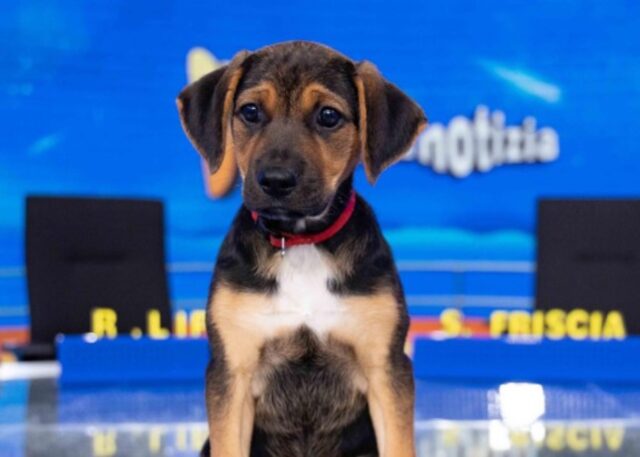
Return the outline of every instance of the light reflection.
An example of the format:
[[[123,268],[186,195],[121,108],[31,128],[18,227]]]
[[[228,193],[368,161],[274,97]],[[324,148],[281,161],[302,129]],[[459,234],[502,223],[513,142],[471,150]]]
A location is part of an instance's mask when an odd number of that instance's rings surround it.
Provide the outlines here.
[[[524,383],[509,383],[503,384],[499,387],[497,400],[499,405],[500,416],[505,425],[510,429],[528,429],[544,415],[546,410],[545,394],[542,386],[538,384]]]
[[[490,449],[495,452],[504,452],[510,450],[514,445],[514,439],[534,443],[542,443],[545,439],[546,433],[545,426],[541,421],[546,411],[546,401],[544,389],[541,385],[530,383],[506,383],[499,386],[497,390],[488,393],[488,414],[491,419],[488,429]]]
[[[501,422],[497,420],[492,420],[489,424],[489,447],[494,451],[501,452],[508,451],[511,447],[511,442],[508,428]]]

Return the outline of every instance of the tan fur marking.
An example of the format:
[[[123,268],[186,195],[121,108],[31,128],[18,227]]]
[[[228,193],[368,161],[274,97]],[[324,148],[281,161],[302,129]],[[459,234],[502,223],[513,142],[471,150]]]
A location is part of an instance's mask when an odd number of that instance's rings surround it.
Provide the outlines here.
[[[330,189],[335,190],[354,170],[360,158],[359,149],[359,141],[357,129],[353,125],[349,125],[342,129],[343,140],[343,146],[341,160],[337,162],[340,164],[333,172],[332,174],[328,174],[330,185]]]
[[[338,186],[354,169],[358,161],[357,148],[358,141],[356,128],[351,124],[347,124],[333,133],[326,139],[316,135],[304,138],[301,142],[303,150],[310,160],[316,163],[317,168],[323,176],[326,189],[331,193],[335,192]]]
[[[265,336],[259,333],[250,320],[243,319],[247,314],[251,314],[265,301],[265,297],[259,294],[236,291],[221,284],[214,294],[209,310],[211,319],[215,325],[223,344],[225,352],[225,359],[230,370],[234,372],[238,371],[251,373],[255,367],[259,356],[259,351],[264,342]]]
[[[348,123],[333,133],[326,139],[315,136],[304,139],[303,147],[310,159],[318,161],[318,168],[324,176],[324,181],[329,192],[333,192],[348,174],[352,172],[357,162],[358,157],[353,155],[357,148],[357,132],[352,124]],[[316,82],[312,82],[303,89],[297,103],[299,114],[303,117],[310,115],[318,106],[327,106],[335,108],[348,118],[352,118],[353,114],[348,102],[324,86]]]
[[[223,131],[222,136],[222,148],[223,152],[219,167],[215,170],[210,169],[210,173],[208,190],[213,196],[220,197],[228,192],[236,178],[236,162],[233,152],[233,136],[231,130],[231,122],[233,115],[233,102],[237,87],[242,76],[243,72],[241,68],[235,68],[229,77],[229,84],[225,96],[223,105],[222,120]],[[246,57],[246,53],[238,53],[234,58],[230,66],[237,66]]]
[[[211,450],[210,457],[226,456],[224,457],[248,457],[253,429],[255,407],[250,391],[251,379],[244,372],[232,375],[230,382],[230,390],[226,399],[224,411],[209,412],[209,431]]]
[[[254,404],[251,392],[252,377],[257,367],[260,349],[264,343],[264,338],[251,323],[243,322],[243,315],[263,299],[263,295],[237,292],[223,285],[216,292],[209,307],[210,316],[219,334],[223,344],[225,360],[229,371],[229,381],[230,389],[224,404],[224,411],[209,411],[209,421],[212,456],[248,457],[254,417]]]
[[[233,102],[238,84],[242,75],[242,71],[239,67],[230,75],[230,79],[227,91],[226,90],[223,107],[222,125],[225,126],[222,139],[223,143],[223,161],[230,155],[232,155],[233,149],[233,137],[231,133],[231,121],[233,114]]]
[[[386,292],[371,296],[344,296],[343,301],[348,312],[348,317],[339,328],[331,332],[332,337],[349,345],[354,348],[360,365],[366,370],[376,368],[388,367],[389,350],[399,317],[398,312],[398,305],[392,294]]]
[[[277,91],[274,85],[269,81],[264,81],[259,84],[248,89],[239,94],[236,104],[238,107],[250,103],[255,103],[261,106],[265,111],[267,115],[272,116],[277,111],[278,99]]]
[[[246,127],[242,121],[236,117],[234,117],[231,124],[231,130],[232,134],[236,140],[234,144],[235,145],[234,152],[240,173],[243,179],[245,178],[251,161],[263,148],[264,139],[261,131],[255,135],[250,135]],[[265,81],[238,94],[236,105],[241,106],[248,103],[255,103],[260,105],[265,111],[268,117],[272,117],[281,110],[281,104],[278,99],[277,91],[272,82]]]
[[[310,112],[319,105],[333,107],[345,115],[350,116],[352,115],[349,105],[344,99],[319,83],[313,82],[306,86],[302,91],[299,104],[303,113],[308,113]]]
[[[264,150],[265,139],[263,134],[261,132],[255,135],[248,135],[247,130],[242,121],[236,118],[234,118],[232,123],[234,131],[234,135],[235,139],[234,144],[234,152],[242,178],[245,178],[249,168],[251,160],[260,152]]]
[[[256,252],[258,260],[256,262],[256,268],[258,273],[265,278],[274,279],[277,275],[279,266],[280,266],[282,259],[282,255],[274,255],[272,246],[262,245]]]
[[[360,65],[358,73],[354,79],[358,95],[359,117],[359,129],[361,149],[361,159],[365,169],[365,173],[369,182],[374,184],[375,178],[371,170],[367,158],[367,150],[368,146],[367,137],[368,121],[367,123],[366,90],[363,78],[372,79],[378,76],[378,72],[375,66],[367,62],[364,62]]]
[[[371,171],[364,159],[367,152],[367,120],[366,95],[364,85],[362,78],[357,74],[354,79],[357,91],[358,98],[359,120],[359,127],[360,153],[364,166],[366,175],[369,182],[373,182]]]

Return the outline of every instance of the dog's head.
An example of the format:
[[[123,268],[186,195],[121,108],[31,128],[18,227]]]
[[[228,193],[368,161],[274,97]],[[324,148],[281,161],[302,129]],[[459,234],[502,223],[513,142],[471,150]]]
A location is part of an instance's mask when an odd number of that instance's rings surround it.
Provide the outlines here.
[[[400,90],[382,77],[373,65],[367,62],[357,63],[326,47],[308,42],[289,42],[268,47],[253,53],[241,52],[226,66],[211,73],[185,88],[178,97],[178,106],[183,127],[195,147],[206,160],[212,173],[218,169],[225,155],[234,153],[243,181],[243,195],[246,206],[267,218],[288,219],[318,216],[328,208],[341,183],[349,177],[359,160],[363,162],[369,181],[374,182],[383,170],[401,158],[426,123],[422,110]]]

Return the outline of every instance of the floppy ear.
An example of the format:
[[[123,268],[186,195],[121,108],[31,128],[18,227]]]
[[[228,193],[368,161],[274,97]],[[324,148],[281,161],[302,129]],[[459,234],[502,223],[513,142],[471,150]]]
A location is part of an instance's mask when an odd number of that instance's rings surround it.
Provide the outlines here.
[[[236,55],[228,65],[220,68],[204,76],[182,90],[176,101],[182,125],[187,136],[195,148],[207,162],[210,173],[214,173],[220,166],[224,157],[232,152],[232,140],[229,134],[230,123],[232,116],[234,96],[243,71],[242,64],[250,53],[243,51]]]
[[[384,79],[373,64],[365,61],[357,65],[356,69],[355,84],[358,92],[360,141],[362,148],[362,160],[368,180],[374,184],[382,171],[400,159],[411,146],[416,137],[427,125],[427,120],[421,108],[412,100],[395,86]]]

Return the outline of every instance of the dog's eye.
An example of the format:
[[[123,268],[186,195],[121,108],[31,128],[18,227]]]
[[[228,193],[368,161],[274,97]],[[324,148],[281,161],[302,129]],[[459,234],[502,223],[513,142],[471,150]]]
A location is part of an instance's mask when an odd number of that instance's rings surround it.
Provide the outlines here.
[[[253,103],[249,103],[242,106],[239,110],[240,114],[245,121],[249,123],[256,123],[260,121],[260,109],[257,105]]]
[[[342,118],[341,113],[334,109],[329,107],[324,107],[318,112],[317,119],[317,123],[322,127],[327,128],[331,128],[336,127]]]

